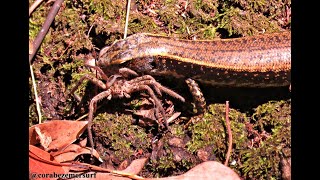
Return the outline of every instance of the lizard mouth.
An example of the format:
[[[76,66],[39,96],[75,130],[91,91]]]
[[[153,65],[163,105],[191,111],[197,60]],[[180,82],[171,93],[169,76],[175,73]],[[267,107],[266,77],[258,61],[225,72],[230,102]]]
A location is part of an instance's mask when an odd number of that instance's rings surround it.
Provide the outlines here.
[[[122,64],[128,61],[129,60],[123,59],[119,59],[111,61],[110,60],[110,65],[113,65]]]

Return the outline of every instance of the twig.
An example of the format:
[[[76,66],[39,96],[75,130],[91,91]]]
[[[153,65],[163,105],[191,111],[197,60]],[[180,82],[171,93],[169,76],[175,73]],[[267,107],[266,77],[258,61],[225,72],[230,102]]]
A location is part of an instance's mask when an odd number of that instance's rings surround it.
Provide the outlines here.
[[[77,169],[79,171],[87,171],[89,170],[97,173],[98,172],[104,172],[111,173],[111,175],[126,177],[137,180],[141,180],[146,179],[142,177],[134,174],[132,173],[121,171],[104,168],[95,165],[79,162],[60,162],[50,161],[46,159],[43,158],[37,154],[36,154],[29,149],[29,158],[39,161],[43,163],[55,166],[64,167],[68,167]]]
[[[74,121],[79,121],[87,117],[88,115],[88,113],[87,113],[83,115]]]
[[[35,97],[36,103],[36,107],[39,118],[39,123],[40,125],[42,118],[41,120],[42,115],[41,114],[40,103],[38,97],[36,85],[33,71],[32,66],[32,62],[31,62],[46,34],[55,16],[60,8],[61,4],[62,4],[63,0],[56,0],[56,1],[51,9],[43,26],[32,45],[32,50],[30,55],[29,53],[29,62],[30,70],[32,81]],[[40,4],[41,2],[40,0],[38,5],[34,3],[32,9],[29,10],[29,15],[30,15],[34,8]]]
[[[87,34],[87,38],[89,38],[90,33],[94,25],[95,24],[92,24],[89,29]],[[92,44],[91,45],[92,47]]]
[[[50,26],[59,10],[63,1],[64,0],[56,0],[51,9],[48,15],[42,28],[38,34],[36,38],[33,43],[33,49],[32,54],[29,55],[29,63],[32,64],[32,62],[31,62],[33,58],[36,53],[49,29]]]
[[[29,11],[29,17],[35,9],[44,1],[42,0],[37,0],[30,6]]]
[[[39,99],[38,97],[36,85],[32,66],[30,63],[29,67],[30,65],[30,70],[32,81],[34,92],[36,104],[36,107],[39,120],[38,118],[38,121],[40,125],[42,120],[42,116],[41,112]]]
[[[127,5],[126,19],[125,23],[124,38],[124,40],[127,36],[128,23],[130,8],[131,0],[128,0]]]
[[[230,122],[229,117],[229,101],[226,101],[226,123],[228,134],[228,149],[225,162],[224,165],[227,166],[228,164],[228,163],[232,149],[232,134]]]

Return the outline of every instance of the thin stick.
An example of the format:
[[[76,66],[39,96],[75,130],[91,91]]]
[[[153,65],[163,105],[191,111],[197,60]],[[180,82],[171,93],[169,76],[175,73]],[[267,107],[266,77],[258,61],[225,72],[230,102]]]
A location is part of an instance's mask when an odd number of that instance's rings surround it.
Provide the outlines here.
[[[42,0],[37,0],[30,6],[29,11],[29,17],[35,9],[44,1]]]
[[[229,101],[226,101],[226,123],[228,134],[228,149],[225,162],[224,165],[227,166],[228,164],[228,163],[232,149],[232,134],[230,122],[229,117]]]
[[[125,25],[124,36],[124,40],[127,36],[128,23],[130,8],[131,0],[128,0],[127,5],[126,20]]]
[[[55,17],[58,12],[63,1],[64,0],[56,0],[51,9],[48,15],[42,28],[38,34],[36,38],[33,43],[33,49],[32,54],[29,55],[29,63],[32,64],[32,62],[31,62],[33,58],[37,52],[43,40],[49,29],[49,28],[53,21]]]
[[[32,66],[30,63],[30,70],[32,81],[34,92],[36,104],[36,107],[39,120],[38,119],[39,123],[40,125],[42,121],[42,116],[41,112],[39,99],[38,97],[36,85]]]
[[[39,118],[39,124],[41,123],[42,119],[41,120],[42,114],[41,115],[40,103],[38,97],[36,85],[33,71],[32,66],[32,60],[44,38],[53,20],[57,13],[60,8],[61,4],[62,4],[63,0],[56,0],[56,1],[50,11],[42,28],[38,34],[34,42],[32,47],[33,49],[31,54],[29,54],[29,62],[30,70],[32,81],[35,97],[36,103],[36,107]],[[31,8],[31,12],[33,11]],[[41,2],[40,0],[39,5]],[[30,15],[30,10],[29,13]]]

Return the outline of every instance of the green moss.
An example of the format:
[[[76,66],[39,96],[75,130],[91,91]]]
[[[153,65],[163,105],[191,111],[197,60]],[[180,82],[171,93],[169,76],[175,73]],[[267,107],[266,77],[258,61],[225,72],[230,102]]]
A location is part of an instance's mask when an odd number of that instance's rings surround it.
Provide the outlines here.
[[[241,153],[241,161],[244,164],[240,168],[245,177],[252,178],[264,179],[269,178],[279,179],[281,176],[281,172],[279,168],[280,156],[283,148],[291,148],[291,106],[290,101],[272,101],[261,105],[255,109],[255,113],[252,115],[252,119],[256,121],[255,122],[253,128],[259,132],[259,133],[266,132],[268,135],[260,142],[258,147],[253,148],[244,150]]]
[[[181,137],[181,138],[185,136],[184,127],[178,124],[174,124],[170,126],[171,130],[171,132],[174,136]]]
[[[37,124],[38,120],[37,112],[36,110],[36,106],[37,105],[33,104],[29,106],[29,127],[33,126],[33,125]]]
[[[255,113],[250,117],[234,109],[230,109],[229,116],[232,131],[233,143],[232,147],[233,147],[229,162],[234,160],[241,163],[231,167],[237,172],[244,175],[244,177],[251,178],[266,179],[268,176],[277,179],[282,175],[279,169],[280,154],[283,148],[290,148],[291,141],[290,130],[291,110],[290,101],[271,101],[255,108]],[[188,150],[193,153],[200,149],[208,146],[213,147],[213,153],[217,157],[217,161],[224,162],[228,144],[225,122],[225,104],[213,104],[209,106],[209,113],[206,113],[202,121],[196,123],[189,127],[189,130],[192,134],[191,140],[187,144]],[[260,134],[252,136],[252,131],[245,126],[251,123],[253,130]],[[252,146],[251,142],[256,141],[255,137],[261,137],[261,140],[257,143],[259,147]]]
[[[209,106],[209,112],[205,114],[205,115],[201,121],[191,126],[190,126],[189,130],[192,134],[192,140],[187,143],[188,150],[193,153],[202,148],[209,146],[213,147],[213,153],[221,160],[219,161],[224,161],[227,148],[227,136],[225,122],[225,104],[213,104]],[[241,150],[245,148],[247,140],[247,135],[244,124],[247,120],[246,115],[233,109],[230,109],[229,116],[233,138],[233,153],[237,154]]]
[[[165,177],[177,175],[181,174],[186,171],[190,169],[194,166],[196,162],[194,157],[183,148],[181,147],[174,147],[174,145],[169,145],[169,140],[175,136],[170,133],[168,133],[160,140],[161,142],[156,146],[161,147],[156,149],[156,154],[155,156],[151,156],[150,162],[146,165],[146,169],[151,173],[154,175],[151,177]]]
[[[169,152],[166,156],[161,156],[159,159],[155,160],[151,160],[151,164],[150,164],[152,167],[151,171],[152,171],[155,177],[163,177],[164,174],[169,174],[171,170],[171,173],[173,169],[176,169],[176,164],[175,166],[174,159],[172,153]]]
[[[50,10],[50,6],[46,5],[40,5],[31,15],[29,19],[29,39],[34,40],[36,36],[37,36],[40,31],[42,26],[45,21],[46,17],[46,15],[49,11]],[[33,5],[34,0],[29,1],[30,6],[32,3]]]
[[[130,102],[130,108],[131,106],[132,110],[136,110],[140,108],[138,107],[141,107],[143,103],[141,99],[135,99],[131,101]]]
[[[126,159],[128,159],[133,156],[136,151],[142,149],[145,153],[150,148],[150,144],[151,140],[147,136],[144,129],[136,125],[132,125],[132,117],[127,115],[122,115],[118,116],[112,114],[102,113],[97,115],[94,119],[95,132],[100,139],[103,139],[104,144],[107,148],[112,149],[116,158],[121,162]]]
[[[290,100],[289,102],[283,100],[278,102],[276,101],[271,101],[265,104],[260,105],[260,106],[255,109],[255,113],[252,115],[252,119],[256,121],[257,127],[261,131],[265,130],[265,126],[271,128],[268,126],[275,127],[279,127],[288,126],[288,123],[290,123],[291,117],[290,118],[291,112]]]

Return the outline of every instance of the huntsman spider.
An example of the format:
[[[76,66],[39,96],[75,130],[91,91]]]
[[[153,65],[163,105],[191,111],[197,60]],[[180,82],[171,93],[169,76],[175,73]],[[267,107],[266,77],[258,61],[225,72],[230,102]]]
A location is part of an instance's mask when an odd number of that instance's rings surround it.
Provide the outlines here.
[[[112,98],[124,98],[122,97],[130,98],[130,94],[140,91],[146,91],[152,99],[154,103],[156,112],[160,112],[161,115],[164,120],[165,128],[168,129],[168,126],[166,114],[161,102],[156,95],[157,93],[160,97],[163,92],[173,97],[178,99],[183,102],[185,102],[184,98],[175,92],[163,86],[159,83],[150,75],[145,75],[138,77],[138,74],[134,71],[128,68],[119,68],[118,73],[109,77],[106,75],[100,67],[87,64],[90,61],[86,62],[86,66],[95,69],[98,73],[102,80],[95,77],[89,74],[85,74],[71,90],[71,94],[74,94],[75,91],[84,80],[88,80],[90,81],[102,89],[102,92],[99,93],[92,98],[89,105],[88,120],[88,124],[87,128],[89,141],[92,148],[91,152],[94,146],[91,127],[93,119],[93,114],[95,113],[96,109],[97,102],[105,98],[109,100]],[[154,113],[158,119],[160,118],[158,113]],[[132,79],[128,79],[129,76],[133,76],[136,77]],[[157,124],[161,125],[159,122],[159,120]]]

